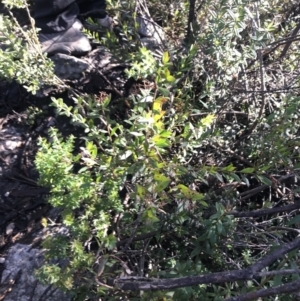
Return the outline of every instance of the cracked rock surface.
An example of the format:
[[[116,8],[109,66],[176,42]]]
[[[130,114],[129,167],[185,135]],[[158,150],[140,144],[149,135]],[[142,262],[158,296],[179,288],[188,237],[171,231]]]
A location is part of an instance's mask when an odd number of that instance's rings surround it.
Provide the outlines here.
[[[3,300],[8,301],[61,301],[71,301],[70,297],[58,290],[50,286],[44,286],[34,277],[34,270],[41,266],[43,262],[43,254],[42,250],[36,249],[28,245],[17,243],[10,248],[4,263],[5,268],[2,274],[1,285],[2,294],[5,296]]]

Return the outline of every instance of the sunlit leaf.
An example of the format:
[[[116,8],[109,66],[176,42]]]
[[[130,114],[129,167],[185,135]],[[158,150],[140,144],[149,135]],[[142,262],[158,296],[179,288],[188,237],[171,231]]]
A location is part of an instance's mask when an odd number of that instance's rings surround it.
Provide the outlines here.
[[[82,159],[81,157],[82,161],[85,161],[83,162],[89,166],[93,166],[97,164],[97,162],[89,158],[82,157]]]
[[[144,198],[146,194],[146,188],[138,184],[136,186],[136,192],[138,196],[142,199],[144,199]]]
[[[165,51],[163,54],[162,61],[164,65],[168,63],[170,58],[169,55],[168,51]]]
[[[44,218],[44,216],[41,220],[41,224],[45,229],[47,227],[48,223],[48,222],[47,218]]]
[[[167,102],[167,98],[163,97],[159,97],[155,99],[153,103],[153,111],[155,112],[159,112],[157,113],[161,112],[162,108],[162,105]]]
[[[216,118],[215,115],[211,114],[208,114],[206,117],[201,119],[201,124],[206,127],[209,127],[213,122]]]
[[[159,135],[155,135],[152,139],[156,146],[161,147],[161,148],[168,147],[170,146],[170,142],[165,138],[164,138]]]
[[[139,132],[135,132],[134,131],[130,132],[130,134],[137,137],[144,136],[144,134]]]
[[[143,218],[147,221],[146,222],[154,223],[159,221],[159,220],[156,215],[156,211],[155,208],[151,207],[151,208],[146,209],[143,214]]]
[[[182,184],[177,185],[177,187],[178,188],[179,188],[181,192],[185,197],[194,201],[200,201],[201,199],[201,202],[200,202],[203,206],[207,206],[206,202],[204,200],[203,202],[204,195],[198,192],[193,190]]]
[[[119,158],[121,159],[119,160],[125,160],[131,156],[132,155],[132,151],[131,150],[127,150],[122,154],[121,154]]]
[[[172,132],[168,131],[162,131],[162,133],[161,131],[159,135],[164,138],[167,138],[171,136],[172,134]]]
[[[177,79],[171,75],[167,75],[169,76],[166,76],[166,80],[171,83],[172,82],[173,82]]]
[[[222,171],[231,172],[235,170],[235,167],[231,164],[227,166],[222,168]]]
[[[157,121],[159,120],[164,116],[165,112],[166,111],[160,111],[159,113],[154,115],[154,120],[156,127],[158,125]],[[161,126],[158,126],[158,128],[161,128]]]
[[[165,189],[169,185],[170,181],[171,180],[167,177],[161,174],[157,173],[154,174],[154,179],[156,183],[155,187],[155,191],[158,192],[159,192]]]

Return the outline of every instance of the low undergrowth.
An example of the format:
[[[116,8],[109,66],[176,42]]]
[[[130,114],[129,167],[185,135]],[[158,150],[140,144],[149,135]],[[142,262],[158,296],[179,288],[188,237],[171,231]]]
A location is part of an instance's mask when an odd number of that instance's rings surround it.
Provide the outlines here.
[[[299,143],[299,43],[288,37],[297,20],[296,2],[282,3],[278,1],[258,3],[244,0],[219,2],[211,0],[204,2],[197,8],[194,1],[177,3],[147,3],[155,19],[165,26],[170,37],[167,47],[158,57],[145,48],[129,53],[127,59],[131,66],[127,71],[127,76],[142,84],[136,93],[114,99],[109,95],[101,99],[96,95],[74,95],[74,105],[67,105],[61,97],[51,99],[59,115],[66,115],[72,124],[84,129],[84,137],[75,134],[65,138],[54,128],[49,133],[49,139],[40,139],[35,163],[40,175],[39,184],[52,188],[48,200],[53,206],[61,208],[62,224],[68,229],[64,235],[50,235],[45,241],[46,263],[37,273],[40,279],[72,293],[75,300],[99,299],[104,300],[203,300],[244,300],[229,298],[286,284],[298,279],[297,264],[299,257],[298,252],[289,253],[284,259],[276,258],[263,272],[272,272],[285,268],[296,270],[289,275],[265,276],[249,281],[225,281],[216,285],[211,282],[165,290],[158,289],[153,283],[150,291],[135,288],[135,281],[153,281],[157,279],[170,279],[237,269],[242,270],[255,263],[279,245],[283,245],[294,239],[299,217],[297,210],[271,211],[277,207],[296,204],[298,199]],[[122,291],[122,280],[133,281],[130,292]],[[114,45],[117,52],[118,40],[109,33],[104,39]],[[123,3],[117,1],[110,4],[112,11],[125,8]],[[126,102],[128,109],[126,115],[118,109],[118,105]],[[279,300],[295,300],[293,294],[285,294]],[[133,3],[128,3],[128,16],[131,16]],[[261,215],[254,210],[270,210]],[[128,26],[124,23],[124,32],[128,32]],[[154,10],[157,4],[162,10]],[[188,29],[182,28],[188,22]],[[167,11],[167,5],[173,9]]]

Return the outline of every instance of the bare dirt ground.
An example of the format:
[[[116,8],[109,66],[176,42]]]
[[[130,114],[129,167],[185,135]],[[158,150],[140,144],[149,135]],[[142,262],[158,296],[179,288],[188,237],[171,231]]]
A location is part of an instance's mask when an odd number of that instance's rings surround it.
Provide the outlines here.
[[[2,260],[0,266],[0,280],[5,265],[4,264],[8,249],[16,243],[22,243],[31,244],[36,238],[35,234],[42,228],[39,220],[49,212],[50,207],[45,200],[44,196],[49,191],[45,188],[39,187],[37,183],[37,174],[34,167],[34,158],[37,148],[36,140],[39,134],[43,136],[44,127],[48,125],[51,120],[51,116],[45,119],[33,120],[28,123],[29,111],[34,99],[15,83],[8,83],[3,80],[0,84],[1,89],[0,98],[0,257]],[[4,297],[0,292],[0,299]]]

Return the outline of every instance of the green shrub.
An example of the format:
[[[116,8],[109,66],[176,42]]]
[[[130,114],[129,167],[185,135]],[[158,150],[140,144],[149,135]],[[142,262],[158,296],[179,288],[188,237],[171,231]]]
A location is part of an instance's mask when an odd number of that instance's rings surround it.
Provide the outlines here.
[[[34,26],[34,20],[29,16],[32,25],[27,29],[21,27],[11,11],[9,10],[10,15],[0,15],[0,79],[15,80],[29,91],[35,94],[42,85],[64,85],[60,79],[56,77],[53,71],[53,63],[41,53],[41,49],[38,42],[37,34],[37,30]],[[25,0],[15,1],[6,0],[1,2],[11,8],[13,7],[22,8],[29,14],[28,4]]]
[[[284,216],[251,220],[233,218],[232,210],[248,210],[275,207],[279,204],[273,194],[281,184],[277,176],[288,171],[297,175],[299,167],[298,117],[299,113],[299,98],[294,89],[299,81],[296,62],[299,55],[294,44],[288,50],[291,55],[281,58],[280,46],[288,28],[292,28],[295,20],[287,14],[291,4],[263,1],[260,6],[251,1],[210,1],[203,2],[200,10],[193,18],[193,39],[186,43],[184,28],[168,28],[171,35],[175,30],[178,34],[158,61],[145,47],[132,53],[133,35],[125,22],[123,28],[124,34],[129,42],[127,50],[123,52],[112,32],[102,39],[131,64],[126,74],[141,84],[135,94],[113,100],[110,95],[102,99],[95,95],[76,95],[73,105],[67,105],[63,99],[52,99],[58,115],[66,115],[73,125],[84,129],[84,134],[63,138],[56,128],[49,131],[49,139],[40,139],[35,164],[40,175],[39,184],[49,187],[51,191],[48,201],[55,207],[60,208],[65,234],[51,233],[43,245],[46,250],[46,263],[37,273],[41,279],[73,293],[74,299],[100,298],[104,300],[203,300],[220,300],[256,290],[290,282],[293,276],[279,276],[273,280],[267,277],[247,282],[227,282],[218,286],[209,284],[157,292],[122,292],[114,282],[125,276],[152,278],[175,278],[244,268],[260,259],[276,245],[286,243],[285,231],[298,222],[299,218],[294,211],[289,213],[294,217],[290,221]],[[259,195],[256,201],[246,201],[240,196],[254,183],[266,185],[272,193]],[[278,270],[285,266],[295,268],[298,258],[297,253],[290,253],[287,260],[277,260],[267,269]],[[186,23],[189,3],[182,1],[173,14],[182,16],[168,26]],[[151,0],[149,10],[154,11],[157,4],[156,18],[164,21],[168,6],[175,3],[159,3]],[[23,71],[24,65],[14,65],[15,59],[11,59],[12,72],[7,64],[2,75],[6,78],[17,78],[16,67]],[[118,3],[110,3],[114,10],[121,9],[131,18],[133,3]],[[290,68],[288,77],[279,72],[279,57],[283,66]],[[24,49],[19,40],[11,40],[12,50]],[[275,21],[288,15],[286,29]],[[4,26],[13,29],[8,18],[2,18]],[[289,197],[297,196],[298,190],[291,186]],[[119,108],[125,101],[129,104],[125,113]],[[45,71],[35,74],[43,82]],[[20,73],[21,80],[30,80]],[[287,300],[292,300],[293,295],[286,295]],[[283,76],[291,85],[286,86]],[[35,65],[29,65],[32,72]]]

